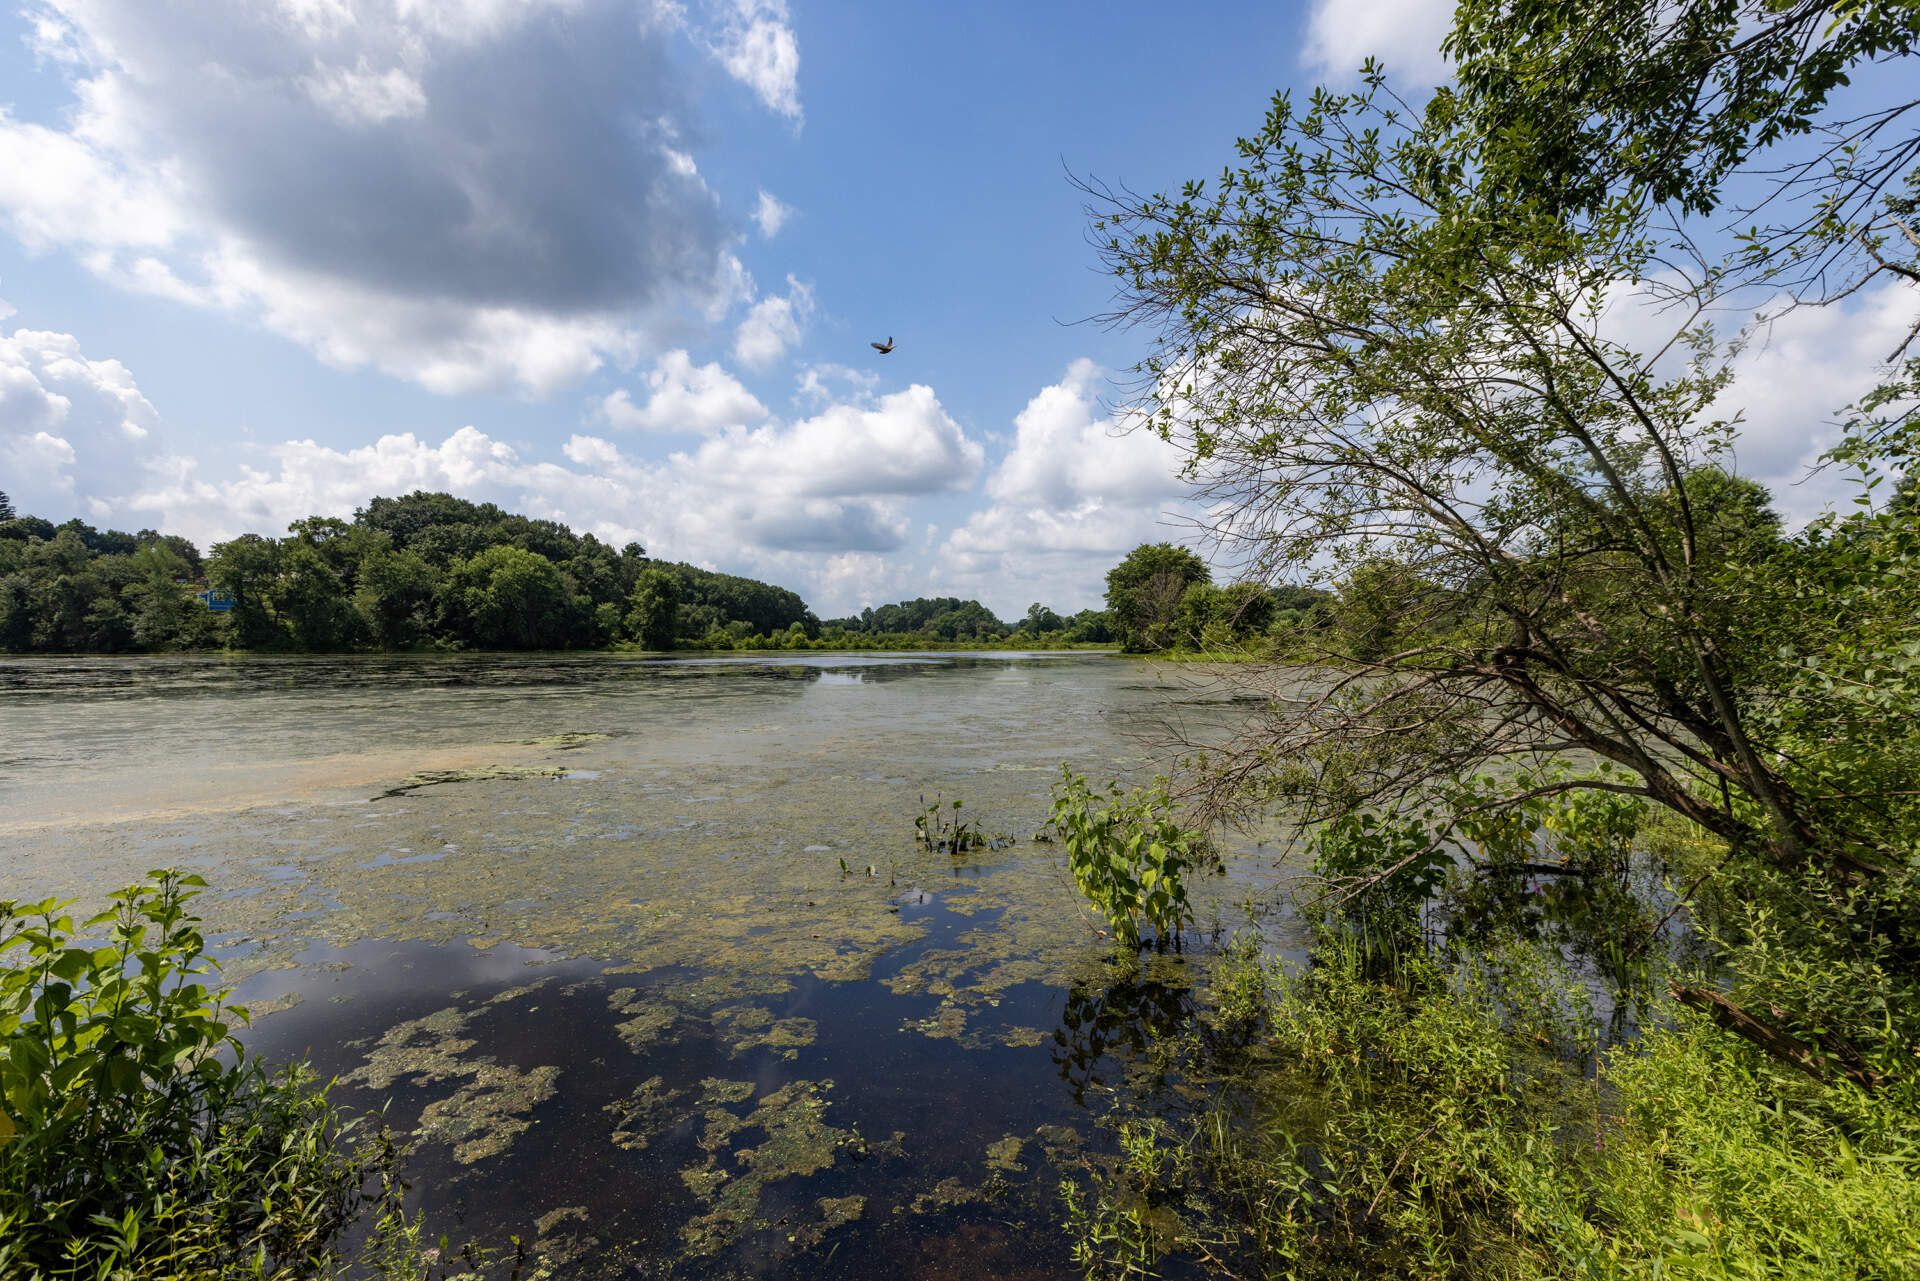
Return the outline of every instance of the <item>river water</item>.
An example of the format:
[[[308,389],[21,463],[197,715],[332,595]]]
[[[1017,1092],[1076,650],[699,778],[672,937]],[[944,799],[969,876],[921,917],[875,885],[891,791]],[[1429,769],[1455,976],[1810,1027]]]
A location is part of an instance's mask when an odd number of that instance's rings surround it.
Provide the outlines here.
[[[350,1108],[379,1107],[412,1143],[413,1198],[433,1233],[501,1248],[514,1235],[561,1276],[1066,1277],[1076,1275],[1060,1230],[1059,1182],[1111,1158],[1114,1123],[1131,1114],[1201,1105],[1201,1087],[1167,1077],[1148,1035],[1188,1019],[1212,949],[1280,900],[1277,851],[1248,837],[1224,843],[1225,872],[1195,880],[1196,921],[1180,954],[1118,955],[1074,890],[1057,846],[1037,840],[1062,761],[1097,780],[1141,781],[1169,765],[1169,741],[1227,731],[1255,709],[1204,675],[1105,655],[806,655],[743,657],[482,656],[0,660],[0,898],[98,897],[163,864],[192,868],[212,884],[195,906],[255,1022],[243,1039],[270,1059],[309,1058]],[[935,803],[1005,841],[957,857],[916,845],[914,818]],[[1269,946],[1288,943],[1285,920],[1264,920]]]

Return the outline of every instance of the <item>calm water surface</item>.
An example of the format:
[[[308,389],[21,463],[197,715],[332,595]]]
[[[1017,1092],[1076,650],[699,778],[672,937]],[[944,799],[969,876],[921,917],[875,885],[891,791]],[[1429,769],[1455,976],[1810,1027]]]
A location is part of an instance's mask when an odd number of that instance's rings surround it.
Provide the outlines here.
[[[1143,778],[1163,767],[1170,729],[1201,735],[1232,727],[1249,709],[1199,678],[1109,655],[798,655],[657,660],[591,656],[365,658],[0,660],[0,897],[97,896],[161,864],[191,865],[214,886],[197,902],[242,997],[261,1013],[247,1039],[271,1057],[310,1057],[351,1106],[379,1105],[416,1144],[409,1169],[432,1230],[498,1245],[517,1233],[564,1276],[1075,1276],[1059,1226],[1058,1181],[1110,1157],[1116,1118],[1199,1105],[1204,1089],[1157,1072],[1148,1035],[1188,1021],[1212,946],[1278,900],[1276,851],[1248,840],[1228,849],[1227,872],[1196,885],[1198,919],[1184,955],[1117,957],[1075,895],[1055,847],[1035,841],[1061,761],[1096,778]],[[937,798],[1011,843],[956,858],[915,847],[913,818]],[[1286,921],[1266,921],[1269,942],[1288,940]]]

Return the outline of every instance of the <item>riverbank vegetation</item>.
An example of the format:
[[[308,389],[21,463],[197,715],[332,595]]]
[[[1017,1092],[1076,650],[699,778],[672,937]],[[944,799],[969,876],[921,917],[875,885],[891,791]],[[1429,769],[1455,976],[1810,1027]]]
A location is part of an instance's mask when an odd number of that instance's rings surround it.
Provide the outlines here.
[[[247,1015],[206,984],[216,973],[188,904],[205,882],[173,871],[156,871],[147,881],[113,893],[112,908],[76,926],[64,903],[0,901],[0,1256],[0,1275],[30,1281],[112,1277],[239,1277],[289,1280],[347,1275],[419,1278],[427,1273],[417,1226],[403,1211],[397,1149],[386,1132],[340,1115],[304,1068],[270,1070],[244,1053],[233,1030]],[[346,1232],[358,1222],[363,1243],[348,1256]]]
[[[1115,320],[1150,326],[1156,345],[1140,371],[1157,432],[1184,451],[1229,553],[1261,572],[1318,580],[1338,593],[1307,645],[1333,665],[1310,689],[1229,668],[1263,695],[1260,723],[1234,738],[1192,743],[1187,822],[1228,821],[1281,807],[1298,823],[1316,874],[1300,897],[1320,940],[1306,965],[1267,959],[1254,939],[1215,973],[1208,1017],[1161,1048],[1175,1073],[1211,1083],[1210,1103],[1184,1117],[1124,1123],[1120,1167],[1065,1189],[1067,1216],[1090,1275],[1153,1275],[1171,1252],[1218,1276],[1635,1277],[1913,1277],[1920,1267],[1920,682],[1920,537],[1908,468],[1920,442],[1920,293],[1911,69],[1920,11],[1903,3],[1564,6],[1530,0],[1466,0],[1447,44],[1457,79],[1415,106],[1369,66],[1360,92],[1278,99],[1222,178],[1151,198],[1088,184],[1097,239],[1123,290]],[[1856,501],[1792,531],[1738,466],[1735,362],[1758,333],[1718,334],[1716,316],[1813,308],[1840,328],[1892,307],[1906,335],[1854,395],[1824,466],[1858,479]]]

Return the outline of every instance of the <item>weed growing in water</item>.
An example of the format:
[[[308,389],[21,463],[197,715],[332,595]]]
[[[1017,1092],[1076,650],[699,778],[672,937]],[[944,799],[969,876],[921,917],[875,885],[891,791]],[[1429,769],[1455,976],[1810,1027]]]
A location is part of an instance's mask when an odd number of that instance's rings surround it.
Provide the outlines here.
[[[1119,943],[1129,947],[1139,946],[1141,922],[1151,925],[1164,946],[1192,917],[1183,874],[1205,855],[1204,837],[1182,829],[1174,819],[1164,778],[1149,788],[1123,792],[1118,783],[1111,783],[1104,797],[1063,763],[1061,781],[1054,786],[1051,825],[1065,843],[1069,864],[1080,892],[1101,910]]]
[[[961,820],[958,811],[963,807],[960,799],[945,803],[937,793],[934,803],[927,805],[923,794],[918,798],[925,809],[915,818],[916,841],[930,851],[959,855],[974,849],[997,849],[1013,844],[1015,839],[1009,834],[988,835],[976,820]]]

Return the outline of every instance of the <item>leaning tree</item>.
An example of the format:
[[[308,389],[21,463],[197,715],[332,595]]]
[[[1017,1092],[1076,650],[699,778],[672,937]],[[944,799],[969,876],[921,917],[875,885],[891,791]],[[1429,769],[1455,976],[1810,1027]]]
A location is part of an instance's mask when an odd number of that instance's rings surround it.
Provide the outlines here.
[[[1152,429],[1181,448],[1216,538],[1262,572],[1332,582],[1365,624],[1309,632],[1299,655],[1328,661],[1323,680],[1275,679],[1260,726],[1208,748],[1197,791],[1215,815],[1287,798],[1309,821],[1443,803],[1433,842],[1355,878],[1356,889],[1429,855],[1471,821],[1564,792],[1619,792],[1665,807],[1720,838],[1731,858],[1846,895],[1906,872],[1920,720],[1920,599],[1905,568],[1920,542],[1873,512],[1785,539],[1761,489],[1737,475],[1730,369],[1749,333],[1717,334],[1715,320],[1756,295],[1826,301],[1873,277],[1908,278],[1890,241],[1908,226],[1912,123],[1899,109],[1845,122],[1822,118],[1839,66],[1912,52],[1914,5],[1617,4],[1562,7],[1532,0],[1469,0],[1450,43],[1461,78],[1415,109],[1370,65],[1359,93],[1316,92],[1302,110],[1284,93],[1220,178],[1155,197],[1087,182],[1094,241],[1122,288],[1111,322],[1146,326],[1154,336],[1138,390]],[[1772,143],[1818,130],[1817,147],[1780,171],[1801,212],[1718,240],[1699,220]],[[1911,368],[1866,389],[1844,454],[1871,470],[1897,464],[1913,432]],[[1915,949],[1897,904],[1872,915],[1895,951]],[[1503,778],[1495,788],[1461,788],[1477,775]]]

